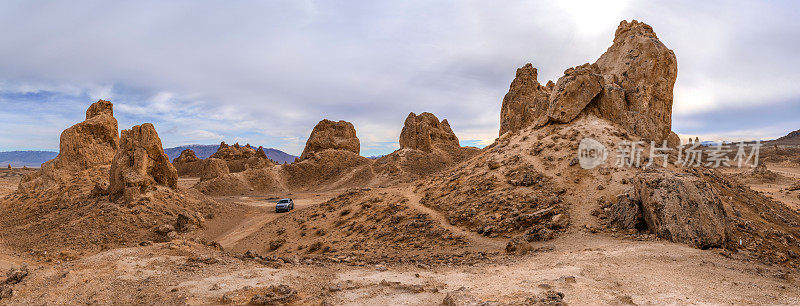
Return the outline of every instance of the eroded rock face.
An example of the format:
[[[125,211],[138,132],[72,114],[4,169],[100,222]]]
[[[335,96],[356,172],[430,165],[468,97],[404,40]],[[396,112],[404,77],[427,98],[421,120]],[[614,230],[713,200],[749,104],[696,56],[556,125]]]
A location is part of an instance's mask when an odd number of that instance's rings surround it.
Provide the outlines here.
[[[179,157],[174,159],[172,163],[184,163],[200,161],[201,159],[197,157],[194,151],[190,149],[186,149],[181,152],[181,153]]]
[[[584,64],[584,65],[566,70],[564,75],[556,82],[555,87],[549,98],[549,104],[547,110],[547,116],[550,121],[561,123],[566,123],[571,121],[577,117],[589,103],[593,101],[598,94],[602,91],[602,82],[603,78],[598,73],[598,69],[596,65]]]
[[[649,231],[663,238],[676,242],[686,243],[699,248],[719,247],[725,243],[728,236],[728,219],[719,196],[708,184],[698,177],[690,174],[680,174],[669,171],[661,171],[650,173],[640,173],[634,179],[635,196],[641,203],[641,214]]]
[[[223,141],[217,151],[209,157],[219,159],[225,161],[230,172],[241,172],[251,168],[259,168],[268,167],[274,164],[267,156],[262,147],[255,149],[249,144],[242,146],[237,143],[232,145],[228,145]]]
[[[26,192],[39,189],[45,189],[63,183],[80,171],[99,166],[109,165],[113,159],[119,142],[117,121],[113,116],[113,104],[104,100],[99,100],[88,108],[86,115],[86,120],[63,131],[60,138],[59,156],[43,164],[41,170],[26,176],[22,178],[19,188],[21,192]]]
[[[649,25],[634,20],[630,22],[622,21],[615,33],[614,43],[595,63],[604,77],[606,85],[620,87],[624,93],[621,99],[601,99],[596,106],[596,111],[600,116],[620,125],[637,135],[659,141],[668,137],[671,130],[671,118],[674,86],[677,76],[677,61],[674,53],[663,44]]]
[[[217,158],[213,158],[209,157],[203,161],[202,168],[201,177],[201,181],[210,180],[230,173],[227,163],[223,160]]]
[[[401,132],[399,141],[401,150],[407,148],[430,152],[437,146],[454,147],[460,147],[458,139],[445,119],[440,122],[436,116],[430,113],[426,112],[417,115],[412,112],[408,116],[405,121],[404,126]]]
[[[330,149],[337,150],[343,150],[352,152],[356,154],[360,154],[360,142],[356,135],[355,129],[352,123],[341,120],[337,122],[324,119],[315,126],[311,134],[301,155],[301,159],[305,159],[314,153]]]
[[[122,130],[120,144],[111,164],[109,192],[111,200],[131,202],[139,195],[160,186],[168,187],[173,189],[177,188],[177,171],[169,161],[168,156],[164,153],[160,139],[153,125],[148,122],[139,126],[135,126],[128,130]]]
[[[511,83],[509,91],[504,97],[501,110],[501,115],[500,136],[509,131],[516,131],[524,128],[532,124],[539,118],[547,114],[549,98],[554,86],[552,81],[548,82],[546,86],[542,86],[537,79],[538,75],[537,70],[529,63],[517,70],[515,79]]]
[[[203,160],[197,157],[194,151],[190,149],[184,149],[179,157],[174,159],[172,163],[178,172],[178,176],[197,176],[201,173]]]
[[[586,64],[567,70],[554,86],[542,87],[536,80],[536,70],[528,65],[517,70],[517,76],[503,102],[500,134],[521,129],[531,125],[541,126],[549,122],[569,123],[583,113],[590,113],[619,125],[633,134],[659,142],[670,137],[673,89],[677,74],[677,61],[673,52],[660,42],[650,25],[634,21],[622,21],[617,29],[612,46],[593,64]]]

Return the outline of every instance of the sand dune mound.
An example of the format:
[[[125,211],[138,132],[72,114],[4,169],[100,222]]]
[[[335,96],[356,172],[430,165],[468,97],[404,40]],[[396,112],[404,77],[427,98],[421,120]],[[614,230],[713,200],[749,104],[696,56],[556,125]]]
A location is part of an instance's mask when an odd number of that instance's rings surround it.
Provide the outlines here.
[[[375,171],[393,181],[414,179],[420,176],[435,173],[464,160],[478,153],[479,149],[470,147],[461,147],[458,139],[446,119],[439,121],[435,115],[425,112],[417,115],[412,112],[408,116],[405,122],[399,138],[400,149],[377,160],[374,165]]]
[[[38,187],[44,186],[37,183],[23,187],[0,200],[0,232],[6,244],[12,248],[39,256],[69,259],[110,248],[134,244],[148,240],[165,240],[168,233],[155,230],[166,223],[172,228],[187,230],[202,224],[203,215],[217,210],[216,203],[197,192],[176,190],[177,173],[163,152],[160,140],[152,124],[146,124],[124,131],[121,139],[116,138],[116,121],[111,115],[111,103],[104,101],[93,104],[87,112],[88,120],[63,132],[60,157],[52,162],[31,180],[20,183],[24,185],[56,178],[46,190]]]
[[[189,149],[184,149],[181,153],[179,157],[175,158],[172,162],[177,171],[179,176],[194,176],[192,177],[200,176],[202,172],[202,159],[198,158],[193,150]]]

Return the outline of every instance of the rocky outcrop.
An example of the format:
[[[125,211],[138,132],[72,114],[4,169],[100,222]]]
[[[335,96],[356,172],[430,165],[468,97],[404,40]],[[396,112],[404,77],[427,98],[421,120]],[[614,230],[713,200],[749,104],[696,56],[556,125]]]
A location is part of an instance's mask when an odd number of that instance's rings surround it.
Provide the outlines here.
[[[217,151],[209,157],[225,161],[230,172],[241,172],[251,168],[259,168],[268,167],[274,164],[266,155],[262,147],[255,149],[248,144],[244,146],[242,146],[237,143],[233,145],[228,145],[223,141]]]
[[[411,112],[406,119],[400,135],[399,142],[401,149],[409,148],[428,152],[432,152],[435,147],[460,147],[458,139],[445,118],[440,122],[436,116],[428,112],[424,112],[419,115]]]
[[[681,141],[679,136],[674,132],[670,132],[670,133],[666,140],[667,140],[667,146],[671,148],[675,148],[681,145]]]
[[[677,76],[677,61],[674,53],[663,44],[649,25],[634,20],[630,22],[622,21],[615,34],[614,44],[597,60],[596,64],[605,80],[604,97],[598,101],[595,111],[600,116],[620,125],[634,134],[654,140],[660,141],[668,137],[671,130],[671,119],[673,99],[673,89]],[[624,95],[618,95],[620,87]],[[605,88],[613,88],[611,92]]]
[[[501,114],[501,135],[508,131],[516,131],[531,125],[541,126],[550,122],[567,124],[583,113],[590,113],[610,121],[639,136],[660,142],[670,137],[673,89],[677,74],[677,61],[673,52],[660,42],[650,25],[634,21],[622,21],[617,29],[612,46],[594,63],[568,69],[552,88],[541,86],[536,79],[536,70],[527,65],[519,69],[508,93],[504,99]]]
[[[217,158],[213,158],[209,157],[202,162],[201,181],[209,180],[231,173],[225,161]]]
[[[634,179],[635,196],[640,203],[641,215],[649,231],[660,237],[676,242],[686,243],[699,248],[719,247],[725,243],[728,236],[728,217],[721,201],[715,190],[699,177],[691,174],[660,171],[649,173],[640,173]]]
[[[43,164],[41,170],[25,176],[21,180],[19,187],[20,191],[25,192],[50,188],[66,182],[81,171],[95,167],[109,165],[114,157],[119,142],[117,121],[113,116],[113,103],[103,100],[99,100],[88,108],[85,121],[77,124],[63,131],[60,138],[59,156]]]
[[[352,152],[356,154],[360,154],[360,142],[356,135],[355,129],[352,123],[341,120],[337,122],[324,119],[315,126],[311,134],[301,155],[301,159],[307,159],[312,154],[326,150],[342,150]]]
[[[599,70],[596,65],[585,64],[574,68],[567,69],[562,77],[556,82],[555,87],[549,98],[549,102],[547,113],[548,120],[559,123],[566,123],[571,121],[577,117],[583,110],[602,90],[602,82],[603,78],[598,74]]]
[[[203,160],[197,157],[194,151],[190,149],[186,149],[181,152],[180,156],[174,159],[172,163],[178,172],[178,176],[199,176],[202,170]]]
[[[181,152],[180,156],[174,159],[172,163],[186,163],[200,161],[201,159],[196,156],[194,151],[190,149],[186,149]]]
[[[164,153],[160,139],[153,125],[148,122],[139,126],[135,126],[128,130],[122,130],[120,144],[111,164],[109,193],[111,200],[116,201],[132,202],[138,196],[160,186],[168,187],[173,189],[177,188],[177,171],[169,161],[168,156]]]
[[[511,83],[509,91],[504,97],[501,110],[500,136],[509,131],[516,131],[533,124],[537,118],[544,116],[547,112],[550,94],[553,90],[555,84],[550,80],[546,86],[542,86],[537,80],[538,74],[537,70],[529,63],[517,70],[515,79]]]

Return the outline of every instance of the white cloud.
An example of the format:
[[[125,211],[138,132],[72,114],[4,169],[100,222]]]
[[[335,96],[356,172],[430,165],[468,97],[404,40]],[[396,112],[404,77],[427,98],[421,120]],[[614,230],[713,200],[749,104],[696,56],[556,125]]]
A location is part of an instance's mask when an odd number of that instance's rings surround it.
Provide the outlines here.
[[[663,42],[677,53],[680,73],[675,91],[675,112],[677,117],[736,106],[775,103],[800,96],[797,54],[799,30],[796,4],[785,2],[750,2],[630,1],[620,0],[610,3],[584,0],[493,3],[482,1],[456,1],[433,3],[425,1],[331,3],[287,0],[266,2],[141,1],[125,3],[7,2],[0,4],[0,93],[50,92],[87,99],[73,101],[79,109],[99,98],[111,98],[116,105],[121,128],[151,120],[158,126],[166,143],[181,144],[189,141],[184,131],[204,131],[225,139],[246,138],[250,143],[278,147],[297,154],[314,125],[322,118],[353,121],[365,148],[391,148],[382,144],[396,142],[407,112],[429,111],[449,121],[459,138],[491,143],[498,133],[500,105],[517,68],[530,61],[538,68],[541,83],[559,78],[566,68],[595,60],[610,44],[620,19],[639,19],[653,25]],[[62,121],[38,122],[52,131],[62,127]],[[77,112],[70,112],[73,122],[81,119]]]

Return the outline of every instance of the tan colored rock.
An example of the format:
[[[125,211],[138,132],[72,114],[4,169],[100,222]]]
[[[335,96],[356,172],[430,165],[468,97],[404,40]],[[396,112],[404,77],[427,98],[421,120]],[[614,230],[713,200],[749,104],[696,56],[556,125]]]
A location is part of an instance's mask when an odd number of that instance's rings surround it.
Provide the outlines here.
[[[184,149],[179,157],[174,159],[172,163],[178,172],[178,176],[199,176],[202,170],[203,160],[197,157],[194,151],[190,149]]]
[[[360,154],[360,142],[356,135],[355,129],[352,123],[341,120],[337,122],[324,119],[315,126],[308,140],[300,158],[304,159],[308,158],[311,154],[331,149],[336,150],[343,150],[352,152],[356,154]]]
[[[217,158],[213,158],[209,157],[203,161],[201,177],[201,181],[210,180],[230,173],[227,163],[223,160]]]
[[[551,82],[548,82],[547,86],[543,86],[537,81],[537,70],[529,63],[524,66],[517,69],[516,76],[512,82],[508,93],[504,97],[501,110],[500,136],[509,131],[516,131],[524,128],[534,123],[535,120],[545,115],[547,111],[550,94],[555,85]]]
[[[604,91],[594,110],[598,115],[620,125],[632,133],[646,138],[658,141],[666,139],[671,131],[671,118],[673,98],[673,89],[677,76],[677,61],[674,53],[663,44],[649,25],[634,20],[630,22],[622,21],[615,33],[614,43],[595,63],[604,77]]]
[[[148,122],[139,126],[135,126],[130,129],[122,131],[118,150],[113,159],[111,167],[109,192],[111,200],[130,202],[140,195],[154,189],[158,186],[165,186],[173,189],[177,188],[177,171],[169,161],[168,156],[164,153],[160,139],[153,125]]]
[[[673,52],[660,42],[650,26],[634,20],[630,22],[622,21],[617,29],[612,46],[593,64],[585,64],[565,71],[565,75],[559,79],[554,88],[540,86],[536,80],[535,68],[527,66],[519,69],[508,93],[504,99],[501,114],[501,135],[508,131],[516,131],[531,125],[542,126],[550,122],[569,123],[583,113],[590,113],[615,123],[635,135],[660,142],[670,136],[674,84],[677,76],[677,61]],[[543,91],[549,95],[547,100],[540,98]],[[541,116],[544,109],[547,116]]]
[[[86,120],[63,131],[60,138],[60,144],[59,155],[54,159],[42,164],[41,170],[27,175],[21,179],[19,187],[20,191],[25,192],[42,189],[46,189],[66,182],[80,171],[99,166],[109,165],[113,159],[119,142],[117,121],[113,116],[113,104],[107,101],[99,100],[88,108],[86,115]]]
[[[708,183],[695,175],[679,174],[669,171],[651,173],[641,173],[634,178],[634,186],[636,197],[641,203],[641,213],[644,221],[649,231],[661,237],[675,242],[686,243],[699,248],[721,247],[728,238],[728,218],[720,198],[715,190],[709,187]]]
[[[259,146],[255,153],[255,156],[262,159],[268,159],[268,158],[262,146]]]
[[[181,152],[180,156],[174,159],[172,163],[186,163],[191,162],[200,161],[201,159],[197,157],[194,151],[190,149],[186,149]]]
[[[223,141],[216,152],[209,157],[212,158],[216,158],[225,161],[230,172],[240,172],[252,168],[268,167],[275,164],[270,160],[269,160],[262,148],[260,153],[249,144],[242,146],[237,143],[230,146]]]
[[[256,150],[248,146],[241,147],[238,143],[233,144],[235,145],[230,146],[223,142],[220,145],[220,146],[216,152],[209,157],[212,158],[216,158],[228,161],[228,160],[232,160],[245,159],[255,156]]]
[[[587,105],[595,99],[602,90],[602,82],[603,78],[599,75],[597,66],[591,65],[587,63],[578,67],[567,69],[564,75],[556,82],[555,87],[549,98],[547,116],[550,121],[561,123],[566,123],[571,121],[580,114]]]
[[[674,132],[670,132],[669,136],[667,138],[667,146],[671,148],[675,148],[681,145],[681,141],[679,136]]]
[[[406,119],[399,140],[400,148],[403,149],[407,148],[430,152],[437,146],[454,147],[460,147],[458,139],[445,119],[440,122],[436,116],[426,111],[416,116],[412,111]]]

